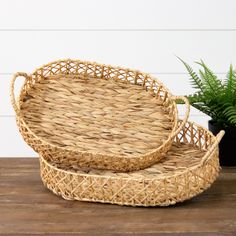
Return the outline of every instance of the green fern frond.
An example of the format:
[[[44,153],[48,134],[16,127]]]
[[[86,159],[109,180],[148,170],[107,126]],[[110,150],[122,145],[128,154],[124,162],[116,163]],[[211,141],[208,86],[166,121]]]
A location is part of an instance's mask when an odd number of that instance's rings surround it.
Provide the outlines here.
[[[227,75],[227,80],[224,81],[224,83],[210,70],[202,60],[196,63],[201,66],[199,73],[200,77],[195,73],[189,65],[179,58],[182,62],[186,68],[191,77],[191,81],[193,85],[197,90],[195,94],[187,96],[189,100],[191,105],[197,109],[208,115],[217,123],[222,125],[226,127],[231,126],[236,126],[236,71],[233,70],[232,64]]]
[[[229,70],[229,73],[228,71],[226,79],[224,83],[225,91],[225,98],[229,101],[233,102],[235,105],[236,101],[236,73],[233,69],[233,67],[231,63]]]
[[[199,91],[203,92],[204,88],[203,84],[201,80],[198,76],[188,64],[180,58],[178,57],[177,57],[184,65],[188,72],[191,77],[190,76],[192,86],[196,89],[201,90]]]
[[[232,80],[234,80],[233,75],[233,67],[231,63],[229,70],[228,75],[227,73],[227,78],[225,82],[225,86],[227,94],[233,95],[232,94],[234,81]],[[235,83],[236,85],[236,80]]]
[[[199,73],[204,85],[204,88],[203,93],[206,94],[213,96],[215,95],[214,87],[212,85],[206,74],[201,70],[199,70]]]
[[[226,116],[228,120],[232,125],[236,125],[236,107],[229,105],[231,106],[226,107],[223,111],[223,114]]]
[[[199,72],[201,76],[203,83],[209,92],[211,91],[212,94],[216,94],[221,90],[223,89],[223,84],[221,82],[213,72],[208,68],[204,62],[204,61],[201,60],[201,62],[195,62],[199,65],[204,69],[204,73],[202,70],[199,70]]]

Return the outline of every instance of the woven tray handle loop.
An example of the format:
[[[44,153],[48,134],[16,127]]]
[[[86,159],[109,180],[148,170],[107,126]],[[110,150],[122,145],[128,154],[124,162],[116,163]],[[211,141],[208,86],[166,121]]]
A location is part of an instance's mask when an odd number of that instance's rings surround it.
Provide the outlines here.
[[[202,160],[202,163],[205,163],[209,158],[209,156],[210,158],[213,151],[214,151],[217,145],[219,145],[219,144],[225,133],[225,132],[226,131],[222,130],[217,134],[216,139],[216,140],[212,146],[208,151],[207,156],[206,154]]]
[[[10,90],[11,102],[15,111],[18,116],[20,112],[19,106],[18,108],[17,102],[16,100],[14,91],[15,87],[15,82],[18,76],[19,77],[24,77],[26,79],[29,77],[28,74],[27,74],[23,72],[18,72],[15,74],[14,75],[11,82]]]
[[[185,126],[186,122],[188,121],[190,110],[190,104],[187,98],[183,96],[173,96],[172,99],[176,101],[177,100],[183,100],[184,104],[185,102],[186,107],[186,111],[184,116],[184,120],[183,118],[181,123],[175,131],[173,132],[172,137],[173,137],[177,136],[180,132]]]

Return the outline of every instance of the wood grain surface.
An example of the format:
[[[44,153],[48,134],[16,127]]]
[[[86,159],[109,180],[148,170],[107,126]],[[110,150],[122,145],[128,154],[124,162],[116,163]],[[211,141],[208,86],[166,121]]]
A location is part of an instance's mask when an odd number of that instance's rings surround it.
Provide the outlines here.
[[[170,207],[165,208],[157,207],[155,208],[127,207],[105,204],[90,203],[64,200],[54,195],[44,187],[40,179],[38,159],[34,158],[9,158],[2,158],[0,161],[0,235],[106,235],[232,235],[236,235],[236,168],[223,168],[218,179],[209,190],[189,201]]]

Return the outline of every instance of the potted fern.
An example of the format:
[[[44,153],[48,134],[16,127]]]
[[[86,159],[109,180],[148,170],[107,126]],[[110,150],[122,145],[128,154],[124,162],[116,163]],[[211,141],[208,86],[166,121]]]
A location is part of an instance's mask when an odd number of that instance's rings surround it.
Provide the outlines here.
[[[187,96],[191,105],[202,112],[211,117],[208,123],[209,130],[215,135],[221,130],[225,130],[225,135],[222,140],[219,147],[221,152],[219,154],[220,158],[220,164],[224,166],[231,166],[236,165],[236,158],[234,153],[236,145],[236,73],[231,64],[225,80],[218,79],[215,73],[210,70],[203,61],[195,62],[201,67],[199,70],[199,75],[185,62],[179,58],[183,63],[187,70],[190,77],[191,82],[192,86],[196,89],[196,93]]]

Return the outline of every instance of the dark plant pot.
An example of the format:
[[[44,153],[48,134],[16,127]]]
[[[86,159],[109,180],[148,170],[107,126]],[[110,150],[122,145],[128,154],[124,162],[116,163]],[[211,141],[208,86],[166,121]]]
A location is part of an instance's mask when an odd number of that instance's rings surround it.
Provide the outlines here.
[[[219,145],[219,153],[220,165],[223,166],[236,166],[236,127],[228,127],[226,128],[219,125],[213,122],[215,121],[211,120],[208,123],[209,130],[215,135],[217,135],[220,130],[224,130],[225,132],[225,134],[222,139]]]

